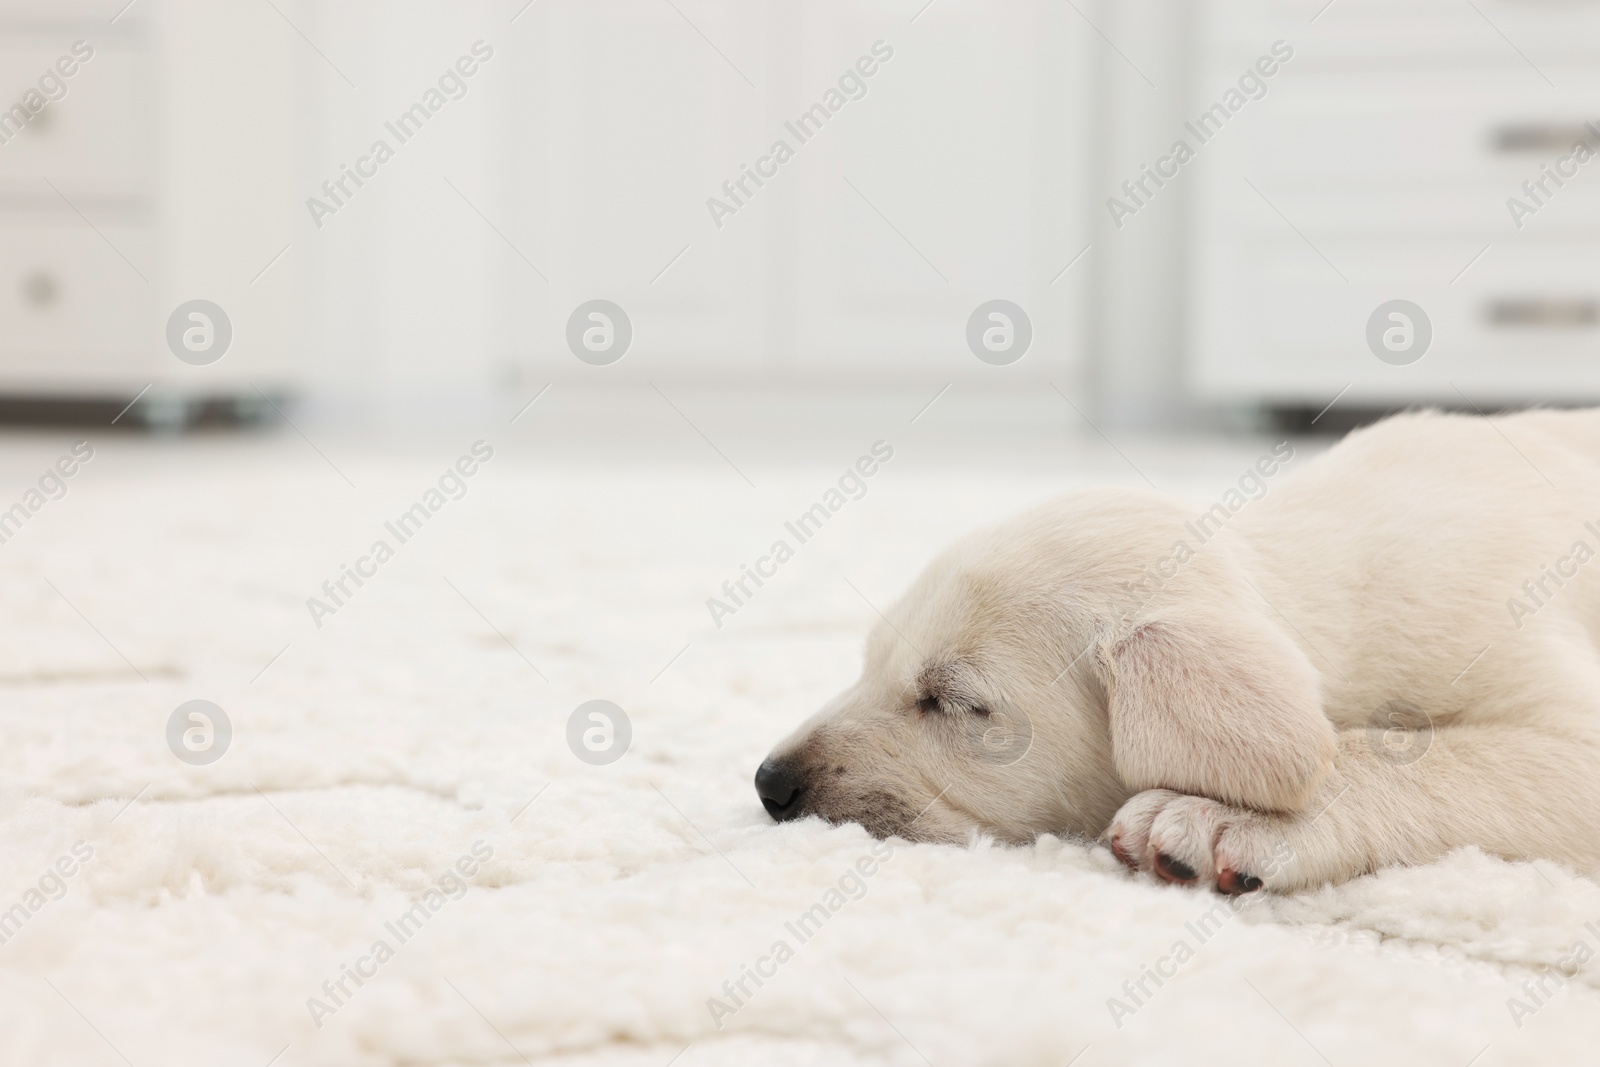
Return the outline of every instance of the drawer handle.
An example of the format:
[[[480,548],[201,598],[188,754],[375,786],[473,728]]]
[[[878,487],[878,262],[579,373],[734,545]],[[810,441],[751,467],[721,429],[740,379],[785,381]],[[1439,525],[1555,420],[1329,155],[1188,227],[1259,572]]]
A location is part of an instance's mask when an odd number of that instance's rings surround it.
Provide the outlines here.
[[[1536,152],[1541,153],[1566,151],[1579,142],[1600,146],[1600,130],[1592,123],[1575,123],[1516,123],[1499,126],[1495,131],[1492,139],[1495,151],[1503,154]]]
[[[1569,299],[1495,299],[1488,303],[1488,320],[1492,326],[1549,329],[1593,328],[1600,320],[1600,301],[1585,298]]]

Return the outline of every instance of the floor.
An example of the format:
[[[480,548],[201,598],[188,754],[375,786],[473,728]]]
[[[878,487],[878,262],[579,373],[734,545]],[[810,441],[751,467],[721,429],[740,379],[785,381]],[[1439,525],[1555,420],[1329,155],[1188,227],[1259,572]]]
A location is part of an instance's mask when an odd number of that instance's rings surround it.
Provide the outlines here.
[[[39,486],[41,506],[0,547],[0,822],[10,846],[0,856],[0,1062],[35,1065],[678,1064],[1118,1064],[1184,1062],[1512,1064],[1590,1056],[1600,979],[1588,970],[1537,997],[1522,985],[1600,937],[1600,887],[1551,865],[1505,864],[1473,852],[1321,892],[1218,912],[1218,898],[1131,879],[1099,847],[1047,837],[1032,848],[896,846],[867,879],[849,876],[875,844],[856,828],[768,821],[749,782],[769,746],[853,677],[865,629],[932,553],[962,531],[1074,486],[1119,483],[1214,500],[1273,440],[1102,435],[1067,401],[1019,419],[967,397],[883,394],[863,403],[765,408],[714,390],[642,394],[610,402],[558,390],[447,426],[351,429],[313,421],[251,434],[153,438],[109,430],[0,436],[0,512]],[[706,604],[877,441],[894,455],[834,519],[731,616],[714,621]],[[611,750],[586,749],[580,704],[611,701]],[[833,917],[802,940],[790,924],[819,901]],[[1325,446],[1300,441],[1297,463]]]

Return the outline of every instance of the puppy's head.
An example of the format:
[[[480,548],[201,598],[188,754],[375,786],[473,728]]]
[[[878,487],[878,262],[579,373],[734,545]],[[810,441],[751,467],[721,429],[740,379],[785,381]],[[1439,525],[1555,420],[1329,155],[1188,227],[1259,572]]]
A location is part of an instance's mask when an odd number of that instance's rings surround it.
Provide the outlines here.
[[[833,822],[859,822],[877,836],[897,835],[915,840],[962,841],[975,828],[1009,841],[1023,841],[1041,832],[1109,819],[1126,792],[1105,770],[1112,762],[1103,691],[1095,671],[1069,668],[1094,638],[1094,611],[1074,578],[1088,562],[1061,524],[1061,510],[1050,508],[974,536],[941,555],[874,627],[867,642],[861,678],[775,749],[756,774],[757,789],[769,814],[782,821],[813,813]]]
[[[1308,790],[1331,755],[1331,731],[1320,711],[1314,670],[1291,642],[1240,593],[1250,590],[1225,547],[1170,563],[1185,517],[1170,505],[1141,494],[1101,492],[1069,498],[967,539],[937,559],[871,631],[861,677],[773,751],[756,772],[756,788],[765,809],[779,822],[814,814],[832,822],[857,822],[876,836],[961,843],[976,831],[1018,844],[1045,832],[1097,834],[1131,793],[1160,785],[1266,808],[1290,806]]]

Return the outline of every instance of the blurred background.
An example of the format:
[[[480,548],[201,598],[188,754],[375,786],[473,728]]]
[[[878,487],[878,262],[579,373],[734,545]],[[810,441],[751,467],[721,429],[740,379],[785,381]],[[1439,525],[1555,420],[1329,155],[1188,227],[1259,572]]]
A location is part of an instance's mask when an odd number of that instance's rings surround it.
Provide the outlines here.
[[[319,423],[408,425],[521,406],[547,386],[625,406],[674,388],[730,397],[729,408],[900,396],[919,404],[940,390],[995,425],[1062,418],[1064,395],[1100,426],[1153,430],[1325,424],[1420,401],[1462,408],[1600,397],[1599,167],[1585,165],[1600,137],[1600,83],[1591,55],[1600,8],[1577,0],[1333,0],[725,3],[718,0],[477,0],[445,4],[286,0],[0,0],[0,400],[12,419],[87,402],[131,422],[172,427],[207,416],[276,417],[268,401]],[[622,310],[626,349],[610,362],[574,358],[568,320],[592,299]],[[174,357],[196,299],[220,308],[231,334],[221,356]],[[998,325],[1012,351],[977,358],[968,323],[992,299],[1016,308]]]

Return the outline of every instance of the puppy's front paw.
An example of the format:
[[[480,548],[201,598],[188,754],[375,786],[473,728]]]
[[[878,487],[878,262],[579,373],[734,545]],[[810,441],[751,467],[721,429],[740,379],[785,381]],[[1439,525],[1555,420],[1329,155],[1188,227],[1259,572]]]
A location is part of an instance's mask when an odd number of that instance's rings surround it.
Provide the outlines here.
[[[1212,886],[1227,894],[1246,893],[1278,882],[1277,876],[1292,853],[1272,816],[1233,807],[1208,799],[1156,788],[1137,794],[1123,805],[1104,835],[1116,856],[1131,868],[1151,872],[1163,880],[1175,884]]]

